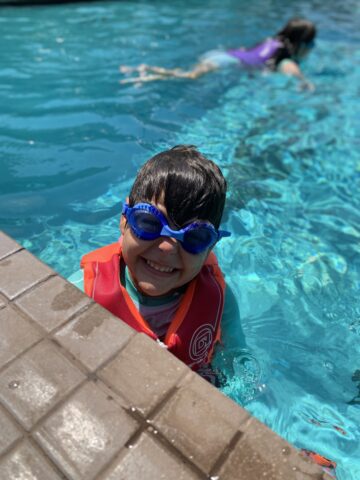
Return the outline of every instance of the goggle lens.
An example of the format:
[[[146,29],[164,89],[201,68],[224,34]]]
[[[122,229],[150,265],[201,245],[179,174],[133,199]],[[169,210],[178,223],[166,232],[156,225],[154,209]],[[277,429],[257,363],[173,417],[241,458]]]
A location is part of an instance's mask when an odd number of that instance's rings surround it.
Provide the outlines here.
[[[160,220],[153,214],[144,210],[133,210],[131,213],[131,226],[135,229],[137,234],[140,235],[142,232],[147,235],[149,239],[152,238],[156,238],[159,236],[162,229],[162,224]]]
[[[185,233],[184,240],[184,248],[188,251],[196,253],[203,250],[207,248],[216,242],[217,238],[215,232],[203,225],[204,226],[199,226],[189,230]]]

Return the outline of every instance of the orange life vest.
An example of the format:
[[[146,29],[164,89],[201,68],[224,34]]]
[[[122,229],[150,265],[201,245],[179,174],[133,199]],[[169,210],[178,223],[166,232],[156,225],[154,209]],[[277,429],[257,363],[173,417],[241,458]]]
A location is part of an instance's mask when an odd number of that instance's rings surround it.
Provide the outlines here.
[[[222,273],[218,265],[215,255],[211,252],[207,260],[198,275],[189,283],[179,307],[167,331],[164,342],[168,350],[194,370],[210,362],[215,343],[220,340],[220,324],[223,312],[225,283]],[[121,244],[119,242],[101,248],[87,254],[81,259],[81,266],[84,270],[84,283],[85,293],[108,310],[139,332],[145,333],[155,340],[159,339],[137,309],[125,288],[121,285],[120,278]]]

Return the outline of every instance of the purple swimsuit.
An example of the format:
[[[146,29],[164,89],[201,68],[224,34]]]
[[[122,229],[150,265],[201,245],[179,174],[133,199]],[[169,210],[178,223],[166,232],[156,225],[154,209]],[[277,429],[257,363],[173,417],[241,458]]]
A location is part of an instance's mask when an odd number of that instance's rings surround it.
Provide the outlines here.
[[[265,65],[267,61],[271,59],[275,53],[283,44],[278,40],[273,38],[269,38],[260,44],[252,48],[248,49],[240,49],[228,50],[226,53],[235,58],[245,65],[252,67],[261,67]]]

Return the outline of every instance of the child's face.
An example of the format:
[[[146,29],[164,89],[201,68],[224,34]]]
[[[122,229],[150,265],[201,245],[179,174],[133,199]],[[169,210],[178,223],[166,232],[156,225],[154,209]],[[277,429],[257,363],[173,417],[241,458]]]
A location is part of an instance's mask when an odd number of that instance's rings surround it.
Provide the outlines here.
[[[209,253],[210,248],[196,255],[186,252],[178,241],[169,237],[160,237],[154,240],[141,240],[133,234],[130,227],[126,223],[126,219],[122,215],[120,225],[122,236],[122,255],[137,289],[145,295],[152,296],[159,296],[167,294],[181,287],[193,279],[200,271]],[[166,208],[160,203],[154,204],[165,216],[168,220]],[[175,227],[169,222],[171,228]]]

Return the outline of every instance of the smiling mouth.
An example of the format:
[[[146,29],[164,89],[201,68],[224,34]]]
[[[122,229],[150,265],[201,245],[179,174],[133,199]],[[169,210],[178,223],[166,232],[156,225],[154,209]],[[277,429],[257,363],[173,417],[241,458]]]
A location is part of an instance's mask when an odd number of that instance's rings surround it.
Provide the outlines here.
[[[150,260],[146,259],[145,260],[146,264],[154,270],[161,273],[171,273],[175,271],[176,269],[171,267],[167,267],[162,265],[160,265]]]

